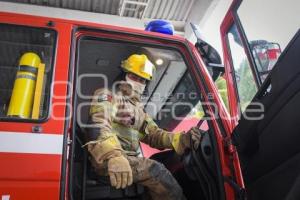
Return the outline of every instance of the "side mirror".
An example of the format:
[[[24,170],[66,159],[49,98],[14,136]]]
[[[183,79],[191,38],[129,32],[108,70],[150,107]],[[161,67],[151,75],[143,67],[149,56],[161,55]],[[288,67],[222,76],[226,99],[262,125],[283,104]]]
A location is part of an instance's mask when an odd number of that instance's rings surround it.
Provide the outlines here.
[[[258,70],[261,76],[265,76],[266,75],[270,72],[277,61],[281,53],[281,49],[279,43],[269,42],[265,40],[256,40],[250,42],[250,47],[252,51],[252,53],[258,68]]]
[[[209,72],[212,77],[214,81],[218,79],[219,76],[223,75],[225,71],[224,66],[222,63],[221,58],[219,54],[216,50],[216,49],[211,46],[211,45],[207,43],[202,40],[200,41],[198,40],[195,45],[195,46],[205,63]]]
[[[224,67],[222,64],[222,61],[220,56],[216,49],[212,47],[212,46],[202,39],[200,32],[196,25],[195,26],[192,22],[191,25],[191,26],[197,39],[195,46],[205,63],[214,81],[218,79],[218,77],[222,75],[225,72]]]
[[[213,80],[215,81],[226,72],[225,71],[224,65],[220,64],[210,63],[208,63],[207,67],[211,75]]]

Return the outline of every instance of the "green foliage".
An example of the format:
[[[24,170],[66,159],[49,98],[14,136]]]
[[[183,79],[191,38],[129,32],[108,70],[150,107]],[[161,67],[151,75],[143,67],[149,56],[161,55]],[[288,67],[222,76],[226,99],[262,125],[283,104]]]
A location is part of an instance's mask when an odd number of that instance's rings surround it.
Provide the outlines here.
[[[229,110],[228,95],[227,88],[226,79],[224,79],[224,78],[220,76],[215,82],[216,85],[222,99],[227,109],[228,110]]]
[[[238,80],[237,84],[239,95],[241,106],[242,111],[246,110],[245,109],[251,101],[256,93],[257,90],[254,78],[251,69],[247,60],[244,60],[240,65],[236,72],[236,76]]]

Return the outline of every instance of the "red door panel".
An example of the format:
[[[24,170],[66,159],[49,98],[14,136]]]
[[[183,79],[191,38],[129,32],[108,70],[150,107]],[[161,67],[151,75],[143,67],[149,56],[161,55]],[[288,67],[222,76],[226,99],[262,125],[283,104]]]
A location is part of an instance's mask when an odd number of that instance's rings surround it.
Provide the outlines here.
[[[0,122],[0,195],[4,199],[50,199],[59,199],[64,136],[66,108],[66,99],[70,52],[71,32],[72,27],[70,24],[54,21],[49,24],[50,19],[39,17],[4,13],[0,13],[0,23],[5,24],[19,25],[27,27],[46,28],[56,31],[56,44],[53,66],[53,75],[52,79],[49,114],[47,120],[43,121],[10,121],[8,120]],[[39,131],[33,131],[35,126],[39,127]]]

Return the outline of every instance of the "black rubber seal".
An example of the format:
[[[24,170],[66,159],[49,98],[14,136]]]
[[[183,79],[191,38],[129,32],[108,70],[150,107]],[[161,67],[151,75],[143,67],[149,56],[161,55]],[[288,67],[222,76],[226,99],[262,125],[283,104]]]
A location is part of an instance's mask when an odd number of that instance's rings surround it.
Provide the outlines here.
[[[19,71],[24,72],[29,72],[35,74],[37,74],[38,70],[38,68],[26,65],[20,65],[19,67]]]

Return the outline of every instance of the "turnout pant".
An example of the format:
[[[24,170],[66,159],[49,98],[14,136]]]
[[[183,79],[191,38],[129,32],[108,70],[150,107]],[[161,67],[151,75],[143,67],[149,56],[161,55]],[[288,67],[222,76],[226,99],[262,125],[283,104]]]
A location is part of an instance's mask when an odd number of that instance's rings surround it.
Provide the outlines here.
[[[152,200],[184,200],[186,199],[183,194],[182,190],[180,186],[176,180],[172,175],[169,170],[165,168],[164,164],[157,162],[157,161],[142,157],[126,156],[132,169],[133,177],[133,182],[137,184],[142,185],[145,187],[148,194]],[[93,164],[100,175],[107,175],[107,163],[101,166],[97,165],[92,159]]]
[[[178,183],[169,171],[164,165],[156,161],[146,158],[141,157],[127,156],[127,157],[132,168],[133,176],[133,182],[142,185],[146,187],[152,200],[162,200],[160,199],[169,200],[181,200],[185,199],[181,188]]]

